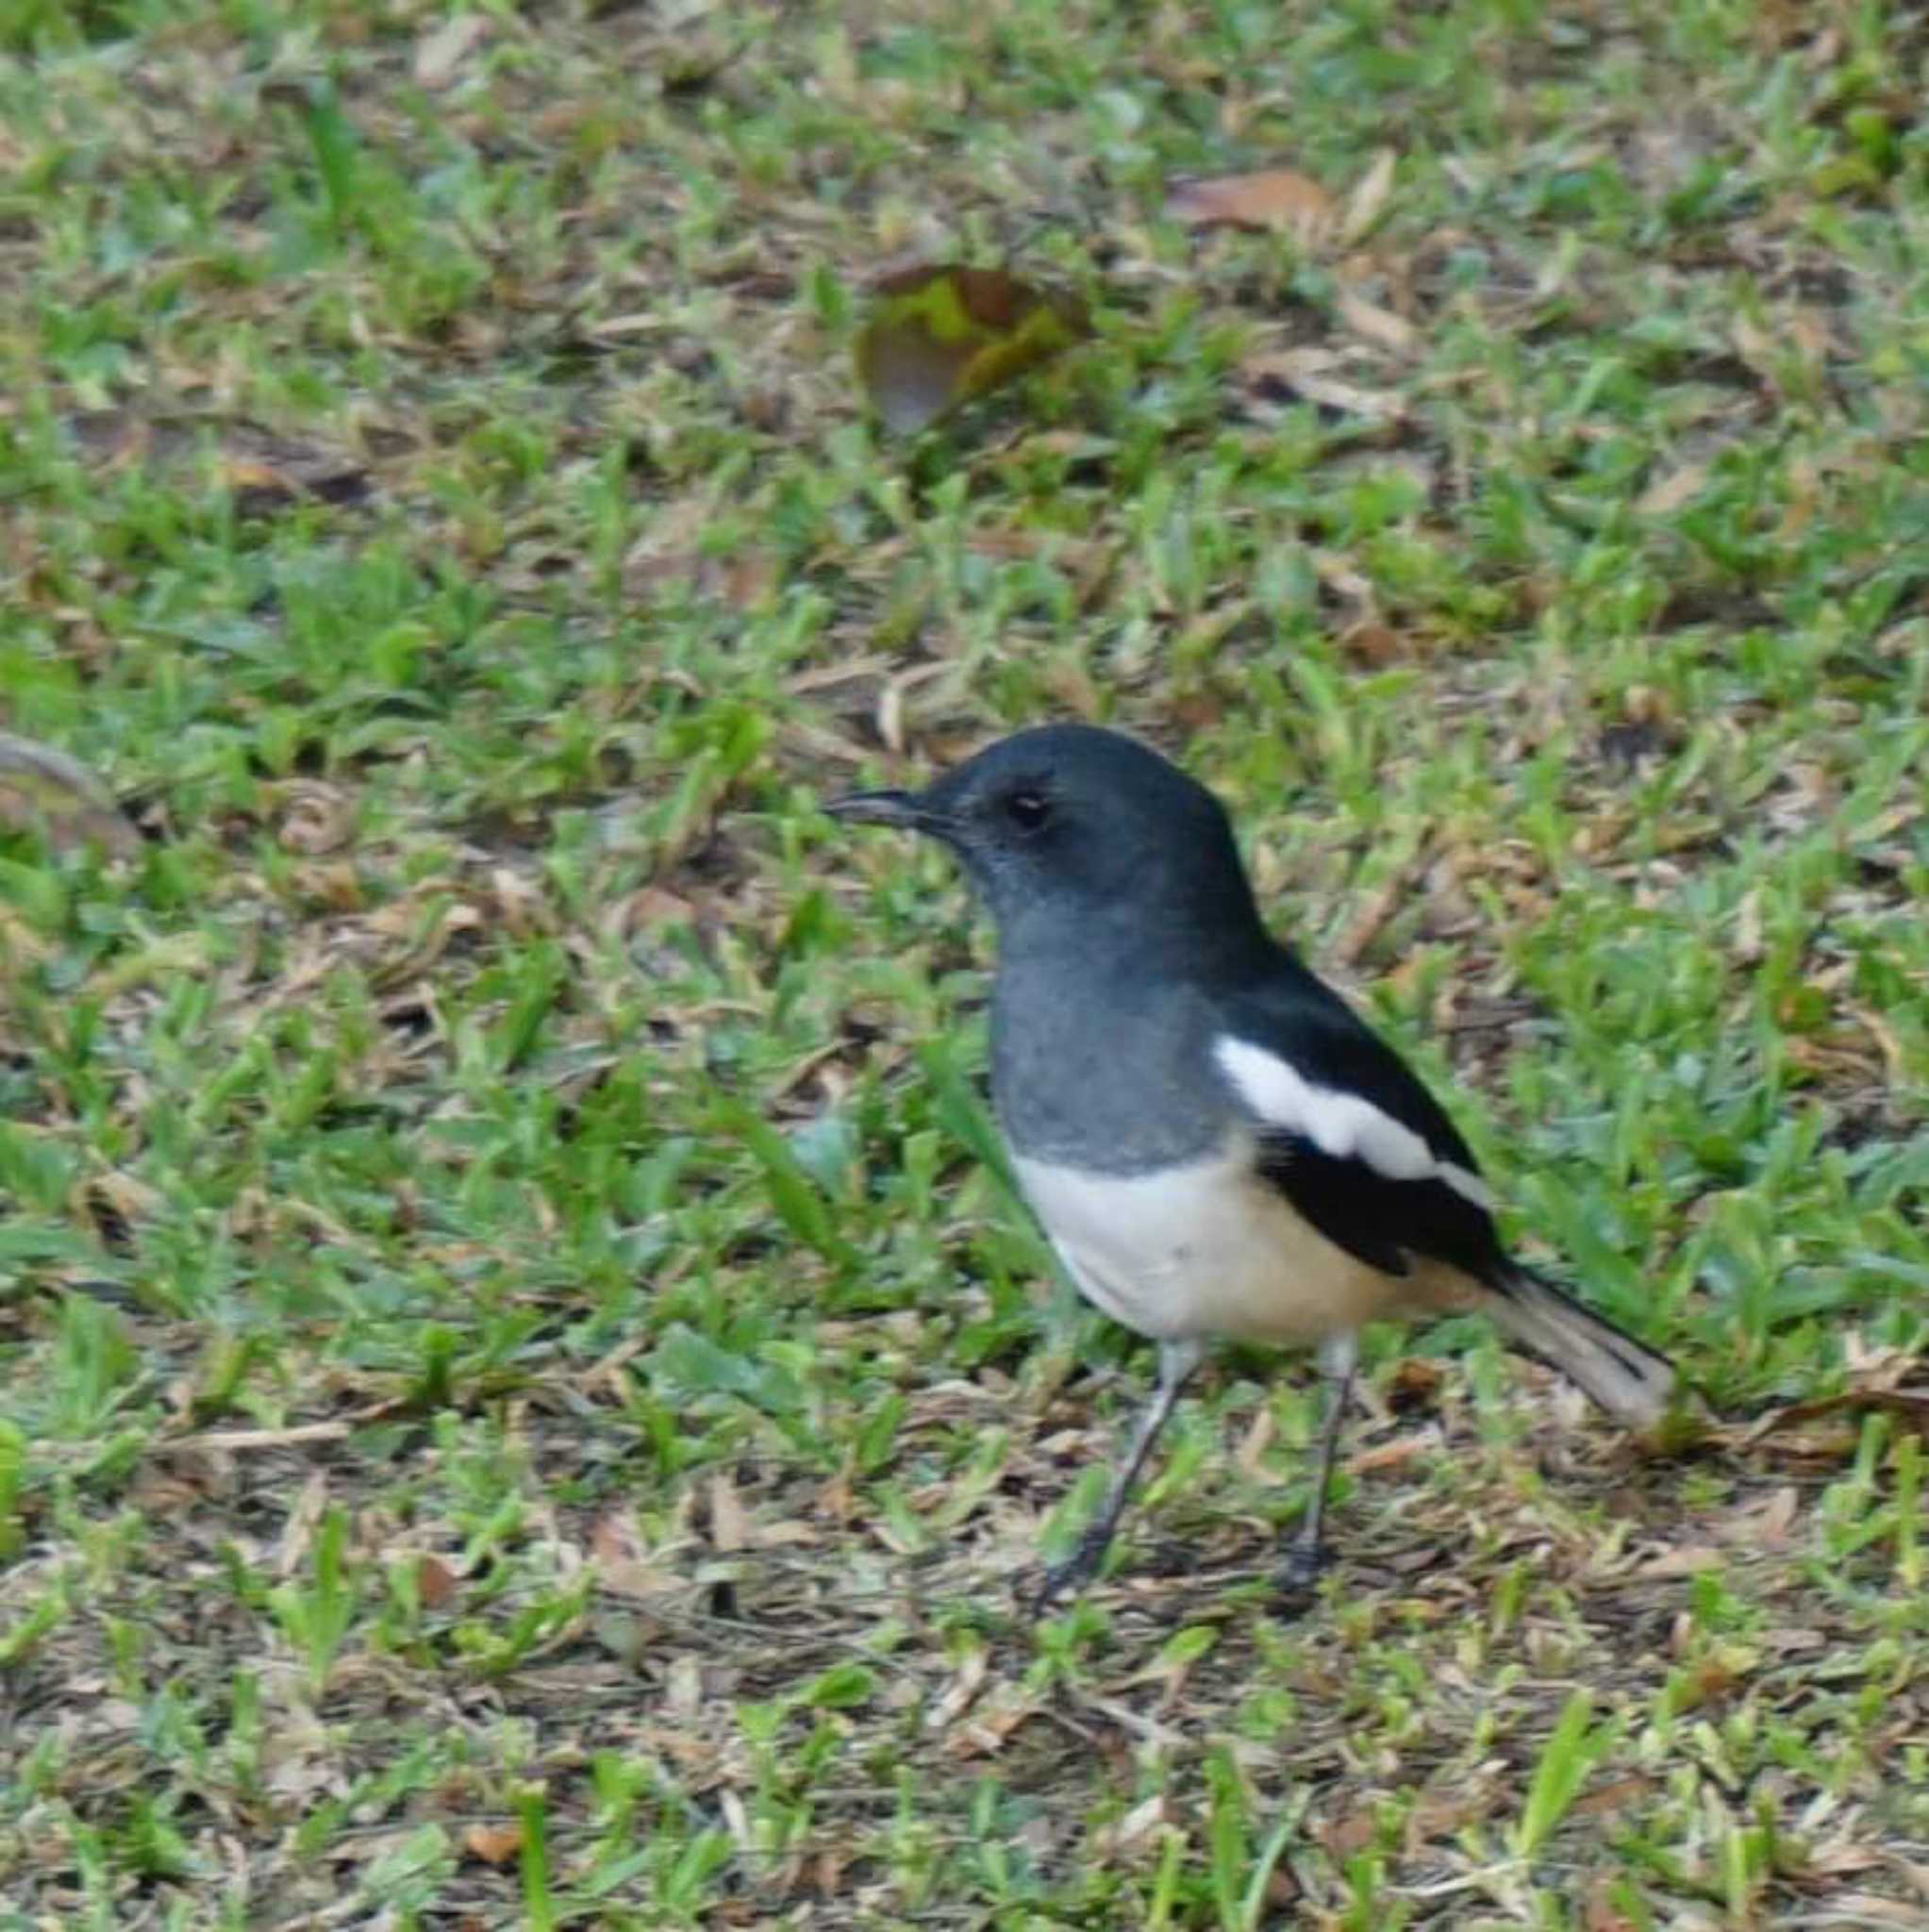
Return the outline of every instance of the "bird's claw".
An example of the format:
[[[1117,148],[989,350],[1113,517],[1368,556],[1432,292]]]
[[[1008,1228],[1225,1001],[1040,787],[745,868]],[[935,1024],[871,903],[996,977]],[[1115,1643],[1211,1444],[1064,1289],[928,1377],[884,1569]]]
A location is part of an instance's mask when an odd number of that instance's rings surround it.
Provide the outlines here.
[[[1274,1575],[1275,1591],[1284,1603],[1294,1607],[1303,1607],[1311,1597],[1327,1560],[1323,1544],[1297,1541],[1289,1545]]]
[[[1097,1536],[1089,1532],[1081,1540],[1070,1556],[1047,1567],[1032,1597],[1031,1607],[1035,1615],[1043,1614],[1060,1595],[1079,1592],[1097,1574],[1109,1543],[1109,1535]]]

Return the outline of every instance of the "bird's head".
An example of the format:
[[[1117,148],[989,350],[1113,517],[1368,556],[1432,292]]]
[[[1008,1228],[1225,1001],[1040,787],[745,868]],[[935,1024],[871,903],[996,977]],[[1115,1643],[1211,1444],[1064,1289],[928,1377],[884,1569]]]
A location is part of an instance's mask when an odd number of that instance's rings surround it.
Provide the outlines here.
[[[940,841],[957,856],[1008,941],[1023,927],[1134,920],[1145,930],[1147,943],[1198,927],[1244,933],[1258,924],[1226,815],[1212,793],[1152,749],[1116,732],[1078,724],[1031,728],[993,743],[920,791],[886,791],[855,793],[826,808],[842,819],[906,827]]]

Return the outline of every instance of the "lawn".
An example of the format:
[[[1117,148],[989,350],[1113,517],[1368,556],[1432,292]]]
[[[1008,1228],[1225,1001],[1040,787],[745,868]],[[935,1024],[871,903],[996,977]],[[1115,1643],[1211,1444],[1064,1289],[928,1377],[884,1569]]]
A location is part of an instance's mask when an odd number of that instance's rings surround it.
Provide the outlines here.
[[[119,809],[0,761],[0,1927],[930,1926],[1615,1932],[1929,1924],[1929,10],[1875,0],[1468,0],[481,5],[464,14],[406,0],[0,0],[0,729],[79,761]],[[1683,1362],[1705,1414],[1668,1442],[1632,1441],[1474,1322],[1371,1335],[1318,1603],[1289,1617],[1268,1591],[1272,1550],[1304,1507],[1313,1365],[1228,1349],[1199,1377],[1104,1581],[1042,1622],[1023,1608],[1040,1557],[1075,1536],[1152,1372],[1147,1351],[1077,1305],[1006,1186],[981,1096],[987,934],[941,855],[832,824],[818,805],[854,783],[909,782],[1018,724],[1076,715],[1139,731],[1229,801],[1271,917],[1448,1095],[1523,1250]],[[852,358],[878,272],[916,260],[1005,266],[1087,305],[1091,340],[914,436],[873,420]],[[1302,177],[1294,219],[1250,231],[1200,224],[1182,179],[1283,167]]]

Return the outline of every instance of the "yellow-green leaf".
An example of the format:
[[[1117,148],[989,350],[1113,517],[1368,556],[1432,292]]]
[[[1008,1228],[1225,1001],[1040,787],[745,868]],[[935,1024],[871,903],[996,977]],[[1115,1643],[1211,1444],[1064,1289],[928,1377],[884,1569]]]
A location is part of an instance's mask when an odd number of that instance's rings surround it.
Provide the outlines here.
[[[897,433],[913,433],[965,400],[986,393],[1058,354],[1091,333],[1087,310],[1074,295],[1023,280],[1005,271],[951,264],[898,270],[875,283],[871,312],[856,346],[859,382],[888,428]]]

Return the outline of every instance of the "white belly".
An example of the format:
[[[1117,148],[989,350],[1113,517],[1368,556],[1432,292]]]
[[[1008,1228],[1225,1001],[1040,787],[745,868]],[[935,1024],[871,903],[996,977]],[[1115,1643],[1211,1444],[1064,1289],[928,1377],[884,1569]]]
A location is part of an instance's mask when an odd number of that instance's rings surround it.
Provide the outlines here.
[[[1015,1157],[1021,1185],[1080,1290],[1104,1312],[1140,1334],[1164,1341],[1218,1336],[1289,1345],[1311,1345],[1398,1310],[1415,1284],[1360,1262],[1313,1229],[1277,1191],[1252,1174],[1250,1149],[1236,1141],[1219,1153],[1163,1173],[1117,1178]]]

